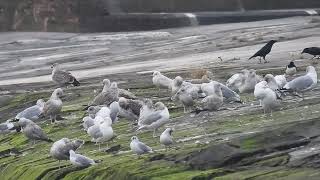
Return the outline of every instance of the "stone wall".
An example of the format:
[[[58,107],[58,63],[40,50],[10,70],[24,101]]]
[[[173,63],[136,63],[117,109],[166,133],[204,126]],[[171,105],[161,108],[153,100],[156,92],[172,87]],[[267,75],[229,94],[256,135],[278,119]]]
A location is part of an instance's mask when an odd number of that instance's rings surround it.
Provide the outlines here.
[[[243,10],[301,8],[313,8],[320,7],[320,0],[227,0],[0,0],[0,31],[53,31],[76,32],[87,32],[117,29],[113,26],[115,21],[120,29],[131,29],[135,30],[138,25],[143,21],[149,29],[153,27],[153,17],[148,18],[145,16],[134,16],[126,18],[118,13],[134,13],[138,12],[143,13],[156,12],[189,12],[212,11],[236,11]],[[183,17],[176,18],[176,20],[168,20],[173,16],[164,16],[160,18],[160,26],[171,27],[175,24],[185,24],[186,19]],[[122,20],[123,22],[116,22],[117,20]],[[134,19],[138,17],[142,19]]]

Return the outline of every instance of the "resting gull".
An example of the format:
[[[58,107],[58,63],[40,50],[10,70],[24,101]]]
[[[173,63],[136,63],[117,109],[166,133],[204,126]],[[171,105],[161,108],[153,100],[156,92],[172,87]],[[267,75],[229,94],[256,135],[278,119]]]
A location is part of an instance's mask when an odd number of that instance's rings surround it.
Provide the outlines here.
[[[63,138],[59,140],[55,142],[54,142],[50,149],[50,155],[55,159],[59,160],[59,164],[61,160],[69,160],[69,156],[70,156],[69,152],[70,150],[74,150],[74,151],[81,147],[84,143],[84,141],[83,140],[75,139],[77,140],[72,140],[68,138]]]
[[[70,85],[68,84],[72,84],[74,86],[80,86],[80,84],[77,80],[71,73],[67,71],[61,70],[60,65],[58,63],[54,63],[51,67],[53,69],[52,72],[52,80],[60,86],[60,87]]]
[[[36,105],[30,107],[17,114],[15,118],[17,120],[21,119],[19,118],[24,118],[29,119],[33,121],[35,121],[39,119],[43,111],[43,108],[45,103],[43,99],[39,99],[39,101],[38,99]]]
[[[53,142],[52,140],[48,138],[48,137],[43,131],[40,126],[39,126],[32,121],[28,119],[22,118],[21,118],[18,123],[21,126],[23,134],[29,139],[34,141],[34,145],[36,140],[40,140],[49,142]]]
[[[137,136],[133,136],[131,139],[130,147],[133,152],[139,156],[142,154],[148,153],[152,153],[153,152],[151,148],[143,143],[144,142],[140,142]]]
[[[69,157],[71,164],[72,164],[78,167],[88,167],[92,165],[95,165],[96,164],[94,160],[80,154],[76,154],[74,150],[69,150],[70,157]]]

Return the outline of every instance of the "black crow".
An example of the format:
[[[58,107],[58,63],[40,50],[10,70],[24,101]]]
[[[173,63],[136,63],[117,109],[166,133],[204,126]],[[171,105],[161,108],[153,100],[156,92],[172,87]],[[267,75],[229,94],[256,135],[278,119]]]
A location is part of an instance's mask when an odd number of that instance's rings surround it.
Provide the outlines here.
[[[306,53],[314,56],[312,59],[316,57],[317,56],[318,56],[317,59],[320,59],[320,48],[318,47],[308,47],[310,48],[305,48],[302,52],[301,54]]]
[[[269,54],[273,45],[273,44],[277,42],[276,40],[272,40],[270,41],[263,47],[251,57],[247,60],[249,60],[256,57],[260,57],[259,61],[260,61],[261,64],[261,56],[264,59],[265,63],[269,62],[265,60],[266,55]]]

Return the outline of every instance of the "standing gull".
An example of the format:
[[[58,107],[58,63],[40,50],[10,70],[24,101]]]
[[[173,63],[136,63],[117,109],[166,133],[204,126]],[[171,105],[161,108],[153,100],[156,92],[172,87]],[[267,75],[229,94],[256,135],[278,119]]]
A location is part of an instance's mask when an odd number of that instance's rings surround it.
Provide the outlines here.
[[[140,122],[140,124],[138,121],[138,126],[140,127],[136,130],[138,131],[144,129],[149,129],[153,130],[153,137],[156,137],[156,132],[158,128],[159,128],[168,122],[169,122],[169,117],[170,117],[168,109],[162,102],[158,102],[154,105],[155,107],[154,112],[150,115],[148,116],[148,120],[146,120],[145,119],[144,124]]]
[[[52,80],[60,86],[60,87],[65,86],[72,84],[74,86],[80,86],[80,84],[77,80],[70,72],[66,71],[60,69],[60,65],[58,63],[54,63],[51,67],[53,69],[52,72]]]
[[[39,99],[39,101],[38,99],[36,105],[30,107],[24,110],[16,115],[15,119],[18,120],[21,118],[24,118],[29,119],[33,121],[35,121],[39,119],[41,114],[42,114],[44,105],[45,103],[43,99]]]
[[[165,147],[167,151],[167,147],[171,148],[170,147],[173,143],[174,142],[172,136],[172,132],[173,132],[172,128],[167,128],[160,136],[160,143],[165,146]]]
[[[43,109],[43,113],[45,116],[49,116],[51,120],[51,123],[54,123],[56,120],[57,115],[61,112],[62,106],[63,104],[61,99],[59,99],[63,96],[63,92],[61,88],[57,88],[52,94],[50,98],[44,105]]]
[[[119,91],[118,87],[116,82],[112,82],[109,88],[108,86],[108,82],[110,81],[104,81],[104,87],[101,93],[100,93],[95,97],[93,101],[89,103],[89,106],[106,105],[108,105],[109,106],[112,102],[117,101],[118,101]]]
[[[306,69],[306,74],[303,76],[298,77],[287,83],[283,88],[283,90],[289,91],[295,93],[301,92],[302,93],[305,91],[309,90],[316,86],[317,82],[317,73],[314,67],[312,66],[308,66]],[[303,95],[302,96],[303,98]]]
[[[89,128],[87,132],[92,138],[92,142],[98,143],[99,147],[99,151],[100,149],[100,143],[107,142],[113,138],[114,137],[114,133],[111,124],[112,126],[112,121],[110,118],[104,119],[99,116],[94,119],[96,119],[101,118],[101,120],[98,120],[94,125]],[[108,143],[107,146],[108,148]]]
[[[95,165],[96,164],[94,160],[80,154],[76,154],[74,150],[70,149],[72,150],[69,150],[70,157],[69,157],[71,164],[72,164],[78,167],[88,167],[92,165]]]
[[[133,152],[139,156],[143,154],[150,153],[152,153],[153,152],[151,148],[143,143],[144,142],[140,142],[137,136],[133,136],[131,139],[130,147]]]
[[[176,93],[175,95],[171,97],[171,100],[175,101],[179,101],[183,106],[184,110],[184,113],[190,112],[188,111],[193,107],[194,103],[194,100],[191,94],[187,92],[185,88],[180,88]]]
[[[149,124],[153,122],[153,119],[149,117],[152,116],[154,112],[153,103],[151,99],[146,98],[146,99],[143,100],[143,102],[142,106],[140,110],[140,115],[138,121],[138,125],[141,126],[144,124]]]
[[[39,126],[32,121],[28,119],[22,118],[21,118],[18,123],[21,126],[23,134],[28,138],[28,139],[33,140],[34,144],[36,140],[40,140],[49,142],[53,142],[52,140],[47,137],[47,136],[43,131],[40,126]]]
[[[84,143],[84,142],[85,141],[76,139],[77,140],[71,140],[67,138],[63,138],[59,140],[55,142],[54,142],[50,149],[50,155],[55,159],[59,160],[59,165],[61,160],[69,160],[70,155],[69,152],[70,150],[74,150],[74,151],[81,147]]]

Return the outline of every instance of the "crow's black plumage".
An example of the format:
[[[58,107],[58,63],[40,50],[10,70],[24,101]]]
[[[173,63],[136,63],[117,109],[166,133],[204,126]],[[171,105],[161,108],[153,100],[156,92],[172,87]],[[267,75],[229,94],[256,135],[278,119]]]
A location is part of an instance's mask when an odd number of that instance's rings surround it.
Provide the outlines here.
[[[305,48],[302,52],[301,54],[305,53],[315,56],[312,58],[316,58],[314,57],[319,56],[317,57],[319,60],[320,56],[320,48],[318,47],[308,47],[310,48]]]
[[[251,57],[250,56],[249,60],[256,57],[260,57],[259,61],[260,61],[261,64],[261,56],[264,60],[266,64],[268,62],[268,60],[267,62],[265,58],[267,54],[269,54],[272,48],[273,44],[277,42],[276,40],[272,40],[270,41],[263,47]]]

